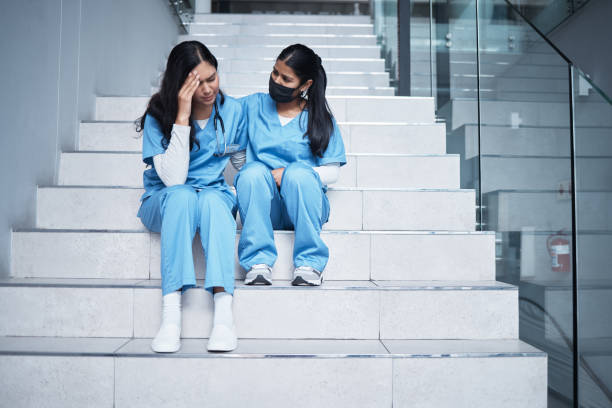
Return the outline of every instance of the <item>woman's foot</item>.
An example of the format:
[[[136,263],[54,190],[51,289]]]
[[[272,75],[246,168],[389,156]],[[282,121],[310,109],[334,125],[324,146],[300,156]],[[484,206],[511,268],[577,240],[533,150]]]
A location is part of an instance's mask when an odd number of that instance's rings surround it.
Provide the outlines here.
[[[226,292],[219,292],[214,294],[214,312],[213,327],[209,339],[207,347],[208,351],[233,351],[237,346],[237,339],[235,327],[233,321],[233,317],[232,306],[233,296]]]
[[[246,285],[253,285],[257,284],[272,285],[272,279],[271,277],[272,273],[271,267],[265,264],[257,264],[252,266],[250,270],[247,273],[244,281]]]
[[[296,286],[300,285],[317,286],[321,285],[323,280],[322,273],[315,269],[311,267],[307,266],[300,266],[294,269],[292,285]]]
[[[180,349],[181,317],[181,291],[176,291],[163,296],[162,301],[162,322],[159,331],[152,341],[151,346],[152,350],[156,352],[165,353],[175,352]]]

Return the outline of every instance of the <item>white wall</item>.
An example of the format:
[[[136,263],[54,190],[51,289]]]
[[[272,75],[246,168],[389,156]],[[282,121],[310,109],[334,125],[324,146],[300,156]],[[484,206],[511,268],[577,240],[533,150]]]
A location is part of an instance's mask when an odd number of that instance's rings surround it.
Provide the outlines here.
[[[179,29],[166,0],[21,0],[17,2],[3,2],[0,18],[0,53],[2,60],[0,67],[0,121],[3,127],[0,137],[0,277],[9,276],[10,254],[10,229],[33,228],[35,224],[36,185],[50,185],[55,183],[59,152],[75,150],[79,121],[94,119],[95,95],[148,95],[179,33]]]

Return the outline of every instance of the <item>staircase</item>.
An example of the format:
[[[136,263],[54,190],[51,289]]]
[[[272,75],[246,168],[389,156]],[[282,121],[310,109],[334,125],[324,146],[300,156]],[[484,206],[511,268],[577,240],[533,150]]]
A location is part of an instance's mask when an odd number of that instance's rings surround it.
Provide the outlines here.
[[[136,138],[132,121],[143,113],[148,97],[98,97],[95,119],[80,124],[79,151],[61,154],[58,185],[38,187],[36,229],[13,231],[12,278],[0,280],[0,362],[2,405],[9,407],[200,407],[546,407],[547,355],[518,340],[518,288],[495,281],[495,233],[475,231],[475,191],[460,189],[459,155],[446,154],[445,124],[436,123],[432,97],[394,97],[368,17],[342,16],[197,15],[187,37],[201,40],[219,59],[222,90],[235,97],[267,89],[267,79],[277,53],[285,46],[300,41],[316,49],[328,73],[328,100],[344,137],[348,161],[338,182],[328,190],[332,214],[321,235],[330,248],[330,259],[322,287],[291,287],[293,232],[275,231],[279,257],[273,271],[273,287],[243,286],[244,273],[237,265],[234,310],[240,347],[231,353],[207,353],[206,340],[212,325],[212,297],[200,286],[183,296],[183,347],[177,354],[163,355],[151,352],[150,342],[161,322],[160,235],[149,233],[136,217],[142,186],[141,138]],[[193,248],[199,284],[206,270],[198,238]]]

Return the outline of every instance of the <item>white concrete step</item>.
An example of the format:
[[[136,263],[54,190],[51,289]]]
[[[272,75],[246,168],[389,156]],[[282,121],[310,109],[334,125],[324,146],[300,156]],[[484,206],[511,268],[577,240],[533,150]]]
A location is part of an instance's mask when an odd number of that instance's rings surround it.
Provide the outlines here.
[[[342,73],[327,73],[328,83],[330,87],[351,87],[355,86],[372,88],[379,87],[389,87],[389,74],[386,72],[344,72]],[[219,75],[220,81],[224,84],[229,84],[230,88],[247,87],[251,87],[255,84],[267,84],[269,80],[271,68],[269,66],[267,70],[262,71],[228,72]]]
[[[341,167],[340,176],[334,187],[424,188],[459,188],[459,155],[410,155],[388,154],[347,154],[347,165]],[[142,173],[145,168],[141,153],[92,153],[79,152],[75,153],[61,153],[58,184],[66,186],[113,186],[142,187]],[[233,171],[225,178],[229,184],[233,184]]]
[[[287,46],[292,44],[299,43],[312,47],[323,45],[353,45],[376,46],[376,36],[372,34],[363,34],[359,35],[349,34],[275,34],[234,35],[222,33],[224,34],[200,34],[182,35],[178,37],[177,43],[184,41],[200,41],[208,47],[213,45],[224,46],[241,46],[254,45],[277,46]]]
[[[272,286],[247,286],[237,281],[233,305],[237,334],[240,338],[319,339],[518,339],[518,291],[516,287],[495,281],[466,282],[458,281],[326,281],[319,287],[296,287],[285,281],[275,281]],[[95,279],[11,279],[0,280],[0,336],[118,337],[153,337],[159,328],[161,304],[161,282],[157,280],[138,281]],[[209,335],[212,323],[212,295],[201,287],[204,282],[198,281],[198,287],[188,290],[182,298],[183,323],[182,338],[201,338]]]
[[[395,96],[395,90],[393,87],[385,86],[370,87],[361,85],[339,86],[331,86],[327,85],[326,94],[327,98],[334,96],[361,96],[365,97],[372,96]],[[232,96],[237,97],[245,96],[254,93],[259,92],[268,93],[268,85],[255,85],[251,84],[244,86],[233,85],[221,88],[223,91]],[[157,88],[152,91],[157,93]]]
[[[354,24],[368,24],[372,21],[369,15],[362,15],[358,16],[352,15],[335,15],[313,14],[292,14],[286,13],[272,14],[254,13],[250,14],[238,13],[218,13],[204,14],[198,13],[193,16],[194,23],[222,23],[245,24],[285,23],[315,23]]]
[[[545,408],[547,393],[547,355],[519,340],[249,340],[240,340],[237,349],[230,353],[208,353],[205,339],[184,339],[179,353],[167,355],[154,354],[150,349],[150,339],[137,338],[97,339],[43,337],[0,337],[0,373],[3,379],[2,394],[7,407],[28,406],[128,407],[143,406],[152,407],[243,407],[252,405],[253,401],[264,401],[267,407],[311,408],[315,406],[346,407],[400,406],[478,408],[488,407],[511,408]],[[499,372],[505,373],[501,382]],[[169,378],[168,371],[176,374]]]
[[[519,63],[509,63],[503,62],[495,62],[481,63],[481,73],[485,75],[491,75],[513,77],[517,78],[524,77],[532,77],[564,79],[568,79],[568,73],[567,66],[563,66],[558,64],[546,65],[531,65]],[[451,75],[463,75],[476,73],[476,61],[457,61],[450,59],[450,71]],[[424,74],[428,74],[432,71],[429,59],[427,60],[411,60],[410,68],[412,73]],[[436,64],[434,60],[433,65],[433,71],[435,74]]]
[[[330,258],[325,271],[325,280],[458,280],[477,281],[495,279],[495,236],[493,232],[403,231],[394,232],[372,231],[358,233],[345,231],[323,231],[321,236],[330,249]],[[34,230],[12,232],[12,276],[23,278],[95,278],[128,279],[161,279],[160,268],[160,236],[149,232],[131,231]],[[293,249],[294,235],[292,231],[275,231],[275,240],[279,255],[271,276],[276,280],[292,280],[293,267]],[[205,275],[205,262],[199,237],[195,237],[193,247],[196,277],[203,279]],[[235,279],[243,280],[245,273],[236,261]]]
[[[568,128],[560,127],[521,127],[517,129],[506,126],[492,125],[484,128],[481,140],[481,151],[486,154],[493,155],[511,155],[528,157],[532,156],[549,157],[567,156],[570,152],[570,134]],[[604,156],[612,156],[612,128],[582,127],[576,127],[576,154],[583,156],[599,157]],[[478,155],[477,135],[478,129],[477,125],[469,124],[459,128],[450,136],[456,140],[458,148],[463,149],[466,158],[472,158]]]
[[[336,72],[385,72],[385,64],[384,59],[378,58],[322,58],[322,64],[327,73]],[[218,58],[219,72],[227,72],[262,71],[266,71],[270,72],[275,62],[276,57],[270,57],[268,58],[253,58],[249,59],[231,58]]]
[[[531,191],[518,190],[494,191],[484,194],[487,207],[488,229],[499,231],[521,231],[524,226],[532,227],[537,230],[558,231],[562,229],[567,230],[571,228],[572,210],[571,198],[567,192],[561,193],[557,189],[553,190]],[[606,191],[579,191],[577,207],[577,217],[580,221],[580,229],[586,231],[607,231],[612,222],[612,192]]]
[[[529,77],[518,77],[486,76],[489,74],[483,74],[480,79],[480,87],[483,89],[491,89],[501,93],[511,92],[538,93],[542,92],[555,93],[563,93],[567,96],[569,92],[569,83],[567,78],[561,79],[547,77],[543,78]],[[469,74],[453,74],[451,81],[452,87],[458,89],[478,88],[477,79],[473,73]],[[423,75],[411,75],[411,86],[422,87],[430,86],[430,80],[429,73],[427,72]]]
[[[481,113],[483,124],[511,127],[513,122],[518,120],[520,127],[526,126],[551,127],[565,127],[569,133],[569,102],[552,102],[496,101],[487,101],[481,102]],[[575,123],[579,126],[586,124],[593,127],[612,127],[612,117],[609,113],[610,107],[608,103],[582,102],[579,109],[575,111]],[[453,130],[466,124],[473,124],[478,102],[471,100],[454,100],[441,109],[447,110],[452,109],[452,123],[448,124]]]
[[[189,34],[209,34],[232,35],[253,35],[276,34],[290,35],[295,34],[323,34],[346,35],[373,35],[373,24],[324,23],[300,22],[301,23],[289,22],[275,22],[256,24],[243,24],[210,22],[204,23],[193,23],[188,26]]]
[[[481,170],[486,174],[486,180],[481,185],[482,194],[497,190],[521,190],[525,191],[534,190],[553,190],[566,183],[571,179],[571,162],[570,157],[527,157],[482,155],[480,159]],[[612,191],[612,156],[604,157],[585,157],[577,156],[575,163],[576,172],[579,178],[579,187],[581,191],[598,190]]]
[[[329,220],[323,227],[327,230],[426,230],[471,231],[475,230],[475,190],[441,189],[378,189],[350,188],[342,189],[330,188],[327,194],[329,198],[331,210]],[[144,190],[139,188],[83,187],[38,187],[36,227],[56,229],[145,230],[136,215],[140,204],[139,199]]]
[[[277,58],[280,52],[288,45],[276,46],[233,46],[229,47],[225,46],[212,46],[208,47],[215,57],[230,58]],[[327,58],[331,57],[338,58],[381,58],[381,49],[377,46],[349,45],[336,46],[332,45],[320,45],[312,48],[322,58]]]
[[[374,96],[339,96],[331,95],[326,97],[337,122],[370,122],[379,123],[388,122],[408,124],[435,124],[434,103],[433,98],[429,97]],[[150,97],[96,97],[96,115],[95,120],[102,121],[132,121],[143,115]]]
[[[383,123],[362,123],[338,122],[344,143],[346,151],[350,153],[373,153],[422,154],[446,154],[446,146],[445,123],[416,125]],[[133,122],[81,122],[79,133],[79,151],[132,152],[141,151],[142,140],[139,134],[135,132],[135,128]]]
[[[553,65],[562,66],[564,62],[561,57],[556,54],[548,53],[532,53],[523,51],[511,52],[501,52],[498,50],[492,50],[490,51],[481,51],[480,60],[481,64],[506,63],[511,65],[519,63],[526,65]],[[463,50],[459,49],[454,49],[451,56],[453,61],[474,62],[476,58],[473,49],[474,45],[472,43],[468,48]],[[430,51],[426,48],[421,48],[411,52],[411,61],[430,61]]]

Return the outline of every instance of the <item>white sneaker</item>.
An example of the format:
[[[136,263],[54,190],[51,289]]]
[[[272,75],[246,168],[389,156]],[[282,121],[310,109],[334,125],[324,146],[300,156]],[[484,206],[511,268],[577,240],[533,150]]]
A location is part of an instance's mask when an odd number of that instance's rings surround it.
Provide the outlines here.
[[[235,326],[229,327],[222,324],[218,324],[213,327],[208,343],[207,347],[208,351],[231,351],[237,348],[237,337],[235,331]]]
[[[308,266],[301,266],[294,269],[292,285],[296,286],[300,285],[317,286],[321,285],[322,281],[323,281],[322,272]]]
[[[247,272],[244,283],[247,285],[261,284],[268,285],[272,285],[272,279],[271,277],[272,271],[271,267],[265,264],[257,264],[252,266],[250,270]]]
[[[181,345],[180,340],[180,333],[181,329],[176,325],[171,323],[163,324],[163,322],[157,334],[153,340],[151,344],[152,350],[159,353],[170,353],[175,352],[179,350]]]

